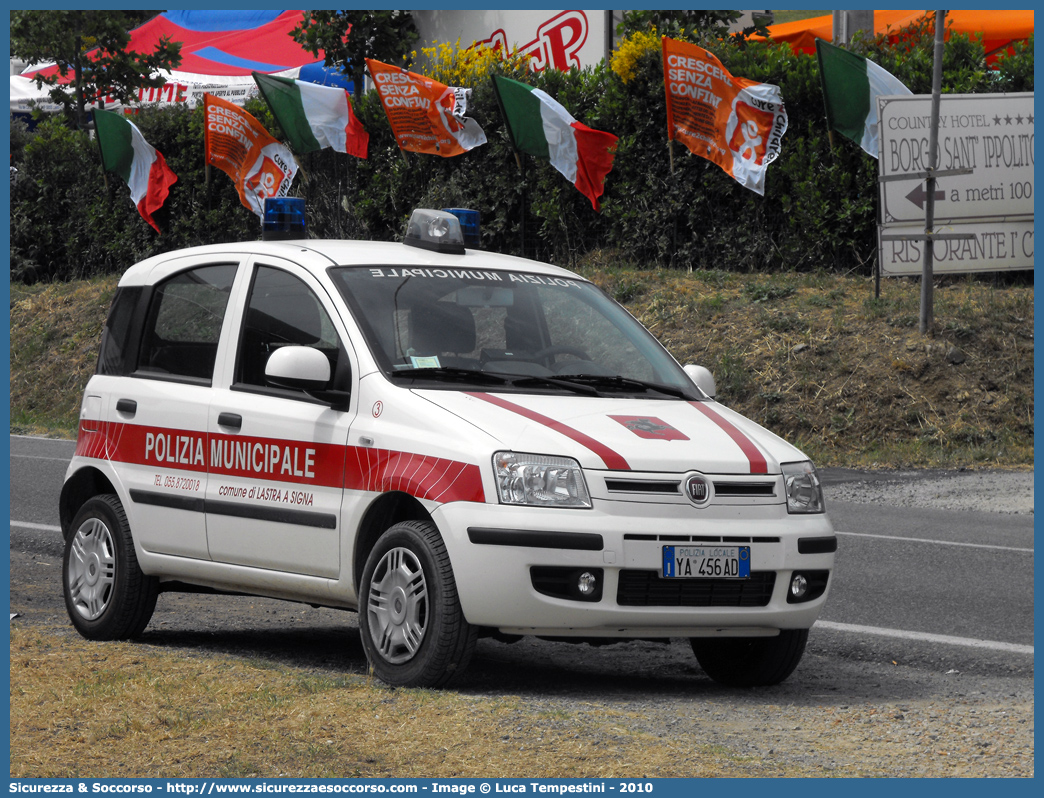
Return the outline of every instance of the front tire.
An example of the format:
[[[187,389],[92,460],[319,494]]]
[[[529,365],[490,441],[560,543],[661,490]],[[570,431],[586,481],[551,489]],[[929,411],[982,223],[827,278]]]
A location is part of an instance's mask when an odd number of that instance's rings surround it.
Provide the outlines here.
[[[777,637],[736,638],[691,638],[690,643],[700,666],[711,679],[723,685],[731,687],[750,687],[775,685],[785,680],[794,671],[803,655],[808,636],[808,629],[794,630],[781,630]]]
[[[382,682],[395,687],[438,687],[449,683],[466,668],[475,647],[477,629],[468,624],[461,609],[448,553],[437,529],[429,522],[410,521],[396,524],[381,537],[369,555],[362,575],[360,594],[363,604],[359,614],[362,643],[372,671]]]
[[[158,580],[142,573],[137,560],[129,525],[122,504],[114,494],[93,497],[83,505],[73,520],[63,556],[63,589],[67,611],[74,626],[83,637],[92,640],[121,640],[139,636],[152,617],[158,594]]]

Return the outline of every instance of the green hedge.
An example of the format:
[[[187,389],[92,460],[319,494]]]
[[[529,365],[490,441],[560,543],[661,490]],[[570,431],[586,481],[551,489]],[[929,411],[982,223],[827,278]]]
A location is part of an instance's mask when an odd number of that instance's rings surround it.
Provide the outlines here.
[[[620,136],[614,168],[608,176],[600,213],[548,163],[524,156],[520,173],[488,79],[476,82],[468,113],[482,124],[488,144],[450,159],[399,152],[375,92],[355,99],[355,111],[370,134],[370,158],[361,160],[327,150],[302,156],[295,192],[307,199],[310,236],[396,240],[413,207],[466,207],[481,211],[483,248],[534,257],[570,266],[595,248],[612,250],[616,257],[638,265],[759,271],[823,269],[870,274],[875,250],[877,164],[855,144],[839,136],[833,149],[829,146],[815,57],[794,55],[788,46],[733,40],[705,43],[734,75],[780,85],[790,118],[781,156],[769,167],[764,198],[738,185],[719,168],[675,145],[672,174],[667,148],[662,65],[658,49],[641,56],[628,83],[607,68],[529,74],[525,79],[550,93],[587,125]],[[30,133],[22,123],[12,122],[12,163],[20,170],[11,188],[11,277],[18,281],[63,280],[116,272],[151,254],[192,245],[258,238],[259,220],[242,206],[229,178],[217,169],[205,180],[201,110],[145,108],[134,118],[148,141],[161,151],[179,178],[157,220],[164,232],[159,236],[136,214],[124,182],[112,174],[104,182],[96,144],[56,119],[44,120]],[[945,47],[944,92],[974,93],[1033,90],[1033,41],[1024,43],[994,71],[988,70],[980,42],[954,36]],[[897,45],[880,38],[855,44],[917,93],[930,93],[932,64],[931,30],[921,28]],[[247,106],[278,137],[281,132],[260,100]]]

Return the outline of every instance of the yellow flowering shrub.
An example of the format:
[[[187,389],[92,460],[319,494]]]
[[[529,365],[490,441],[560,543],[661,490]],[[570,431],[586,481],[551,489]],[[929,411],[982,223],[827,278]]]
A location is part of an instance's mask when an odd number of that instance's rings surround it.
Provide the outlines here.
[[[449,86],[470,87],[493,74],[519,74],[528,70],[528,58],[516,51],[510,53],[506,59],[502,59],[500,51],[487,47],[474,46],[462,49],[459,38],[455,44],[443,43],[431,48],[422,48],[421,52],[426,59],[421,71],[429,77]]]
[[[612,52],[610,63],[610,67],[621,79],[626,84],[634,75],[637,62],[650,51],[661,52],[661,38],[656,29],[648,31],[637,31],[623,40],[618,48]]]

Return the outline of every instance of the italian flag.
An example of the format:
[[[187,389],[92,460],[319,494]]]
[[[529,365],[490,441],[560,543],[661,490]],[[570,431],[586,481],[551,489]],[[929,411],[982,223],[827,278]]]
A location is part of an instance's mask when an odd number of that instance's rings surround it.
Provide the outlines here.
[[[877,98],[881,96],[913,94],[902,82],[872,61],[816,38],[817,57],[825,103],[828,126],[859,144],[871,156],[878,159],[880,147]]]
[[[161,232],[152,217],[153,213],[161,208],[167,197],[171,186],[177,181],[177,177],[167,165],[162,154],[149,145],[137,127],[122,114],[96,109],[94,115],[97,136],[102,154],[103,168],[120,175],[128,185],[132,199],[143,219],[157,231]]]
[[[341,88],[324,86],[304,81],[253,72],[253,78],[296,153],[304,153],[330,147],[336,151],[367,159],[368,134],[352,111],[348,92]]]
[[[494,75],[494,85],[515,149],[547,160],[590,200],[594,209],[599,210],[598,198],[603,194],[605,177],[612,168],[618,137],[609,133],[595,130],[577,121],[564,107],[545,92],[523,83]]]

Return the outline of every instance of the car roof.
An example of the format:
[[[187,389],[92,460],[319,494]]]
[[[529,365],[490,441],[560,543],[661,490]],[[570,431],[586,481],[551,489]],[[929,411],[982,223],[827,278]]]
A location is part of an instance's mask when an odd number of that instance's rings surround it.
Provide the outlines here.
[[[196,266],[199,258],[212,255],[219,257],[254,255],[277,257],[293,261],[315,272],[337,265],[382,267],[389,266],[520,271],[587,281],[575,273],[547,263],[475,249],[467,249],[464,254],[446,254],[401,243],[326,239],[301,239],[276,241],[254,241],[208,245],[177,250],[153,256],[130,267],[119,281],[121,286],[150,284],[150,275],[157,266],[167,266],[179,259],[191,259]],[[169,275],[171,270],[165,267],[162,274]]]

